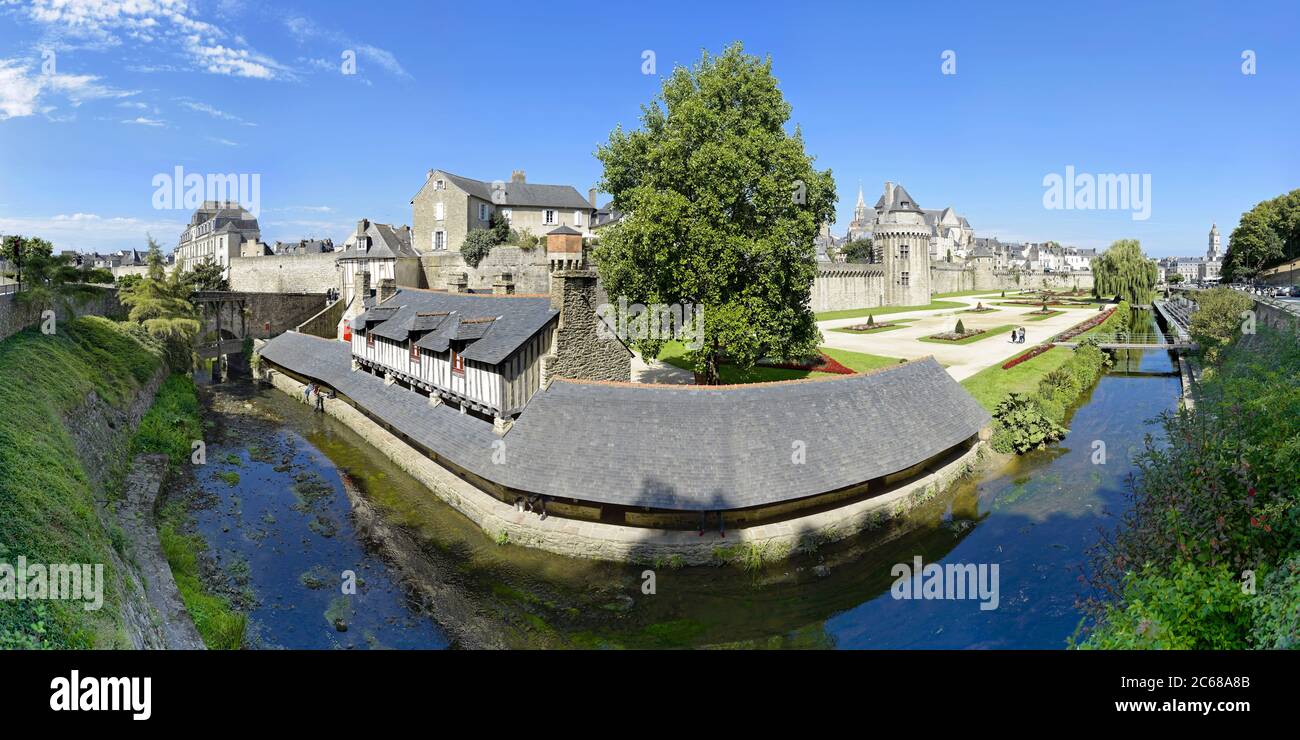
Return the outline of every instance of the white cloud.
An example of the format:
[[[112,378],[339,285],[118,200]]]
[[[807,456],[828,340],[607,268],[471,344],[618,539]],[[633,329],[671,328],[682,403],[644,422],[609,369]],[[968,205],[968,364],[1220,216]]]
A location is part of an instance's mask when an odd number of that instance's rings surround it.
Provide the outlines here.
[[[17,59],[0,59],[0,120],[29,116],[39,112],[49,116],[56,108],[46,99],[51,95],[63,97],[75,107],[89,100],[112,98],[124,98],[136,95],[137,91],[120,90],[100,83],[98,77],[91,75],[53,74],[34,74],[28,62]]]
[[[187,0],[33,0],[27,14],[29,19],[46,27],[49,34],[48,45],[57,48],[75,48],[79,45],[102,48],[117,46],[128,40],[143,44],[176,44],[198,69],[215,74],[262,79],[292,78],[292,72],[272,59],[249,48],[243,39],[197,17],[197,9]],[[144,65],[137,69],[170,69],[169,65]]]
[[[186,226],[185,221],[150,220],[128,217],[106,217],[91,213],[73,213],[42,217],[29,217],[13,218],[0,216],[0,233],[34,235],[49,239],[59,249],[73,249],[84,252],[104,252],[127,248],[145,249],[147,234],[151,234],[167,247]]]
[[[341,33],[321,27],[305,17],[295,16],[285,19],[285,26],[300,43],[315,39],[319,39],[338,46],[340,54],[345,49],[354,50],[363,61],[361,68],[367,60],[395,76],[406,78],[412,77],[392,53],[384,49],[368,44],[358,42]],[[339,63],[313,58],[309,63],[314,67],[327,71],[339,70]]]
[[[166,123],[160,120],[147,118],[142,116],[134,119],[126,119],[121,122],[125,124],[149,126],[150,127],[165,127]]]
[[[28,74],[28,69],[15,60],[0,59],[0,120],[33,115],[37,109],[37,103],[42,87],[39,81]]]
[[[235,122],[245,126],[255,127],[257,124],[246,121],[238,116],[232,114],[206,103],[190,100],[180,99],[181,105],[194,111],[203,113],[219,119]]]
[[[224,138],[208,137],[208,140],[214,143],[220,144],[224,146],[234,147],[238,147],[240,145],[238,143]]]

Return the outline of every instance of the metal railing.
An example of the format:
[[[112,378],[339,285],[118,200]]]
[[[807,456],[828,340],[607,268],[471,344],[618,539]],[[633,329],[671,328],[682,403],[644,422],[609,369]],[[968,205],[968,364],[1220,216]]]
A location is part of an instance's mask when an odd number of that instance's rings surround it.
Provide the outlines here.
[[[12,283],[10,284],[0,285],[0,295],[4,295],[18,292],[20,286],[16,283]]]

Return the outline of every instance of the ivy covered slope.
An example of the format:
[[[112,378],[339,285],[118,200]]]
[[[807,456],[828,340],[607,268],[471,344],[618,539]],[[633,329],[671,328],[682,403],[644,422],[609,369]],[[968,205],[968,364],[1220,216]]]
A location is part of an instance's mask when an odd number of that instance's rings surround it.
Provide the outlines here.
[[[95,487],[82,465],[64,420],[93,393],[108,404],[123,408],[162,365],[161,353],[141,332],[105,319],[88,317],[60,324],[56,334],[47,336],[31,328],[0,342],[0,561],[16,565],[19,556],[33,563],[105,563],[104,606],[98,611],[86,611],[81,602],[0,600],[0,648],[44,648],[125,647],[120,622],[118,576],[112,567],[114,548],[121,557],[126,544],[120,530],[106,531],[95,511]]]

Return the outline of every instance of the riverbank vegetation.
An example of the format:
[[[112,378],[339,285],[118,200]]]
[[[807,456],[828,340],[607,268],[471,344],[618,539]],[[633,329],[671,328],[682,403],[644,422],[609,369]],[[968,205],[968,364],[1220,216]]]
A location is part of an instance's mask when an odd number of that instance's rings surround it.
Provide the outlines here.
[[[1223,282],[1252,279],[1268,268],[1300,257],[1300,188],[1270,200],[1261,202],[1243,215],[1231,233],[1221,269]]]
[[[1295,335],[1260,326],[1257,334],[1240,336],[1223,348],[1197,388],[1195,408],[1162,414],[1163,441],[1150,440],[1136,459],[1137,472],[1130,493],[1133,505],[1115,533],[1102,541],[1093,552],[1089,577],[1095,595],[1083,605],[1093,627],[1077,646],[1088,648],[1188,648],[1193,649],[1300,648],[1300,473],[1300,343]],[[1222,310],[1221,320],[1234,319],[1235,306],[1224,303],[1203,304],[1201,311]]]
[[[243,645],[246,629],[246,616],[235,611],[228,600],[206,588],[200,575],[199,558],[208,546],[200,536],[186,533],[188,518],[183,506],[170,502],[160,508],[158,528],[161,544],[184,603],[206,645],[211,649],[239,649]],[[167,379],[157,395],[154,404],[142,420],[132,441],[133,454],[159,453],[168,456],[170,475],[177,475],[191,460],[193,441],[204,439],[201,407],[193,381],[187,375],[175,374]]]
[[[1198,305],[1198,310],[1191,313],[1188,331],[1200,346],[1208,362],[1213,366],[1223,348],[1231,342],[1241,331],[1247,319],[1246,312],[1254,310],[1254,301],[1251,296],[1243,292],[1221,287],[1208,290],[1190,292],[1190,296]]]
[[[103,609],[87,612],[80,601],[0,600],[0,648],[71,648],[128,647],[120,617],[119,573],[115,573],[113,551],[124,559],[127,555],[121,531],[103,526],[94,503],[99,496],[111,497],[113,480],[102,481],[110,491],[97,491],[94,474],[83,467],[74,435],[67,426],[92,394],[116,409],[123,409],[155,373],[163,360],[157,347],[129,326],[92,316],[59,323],[58,331],[50,336],[31,328],[0,342],[0,467],[0,561],[14,564],[22,556],[30,563],[105,564]]]

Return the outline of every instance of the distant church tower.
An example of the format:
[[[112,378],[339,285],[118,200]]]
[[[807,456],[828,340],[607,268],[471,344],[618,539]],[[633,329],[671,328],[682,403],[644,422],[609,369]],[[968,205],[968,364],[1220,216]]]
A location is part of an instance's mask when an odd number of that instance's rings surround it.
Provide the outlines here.
[[[882,202],[878,207],[879,215],[875,230],[875,246],[882,258],[885,276],[885,305],[927,305],[930,301],[931,286],[929,245],[931,230],[925,221],[923,211],[901,185],[886,181]]]
[[[853,218],[849,225],[848,233],[846,237],[847,241],[853,241],[859,239],[872,237],[873,223],[876,217],[875,210],[867,207],[861,186],[860,185]]]
[[[1220,234],[1217,228],[1217,224],[1213,224],[1209,234],[1209,243],[1207,251],[1207,261],[1215,262],[1221,260],[1220,241]]]

